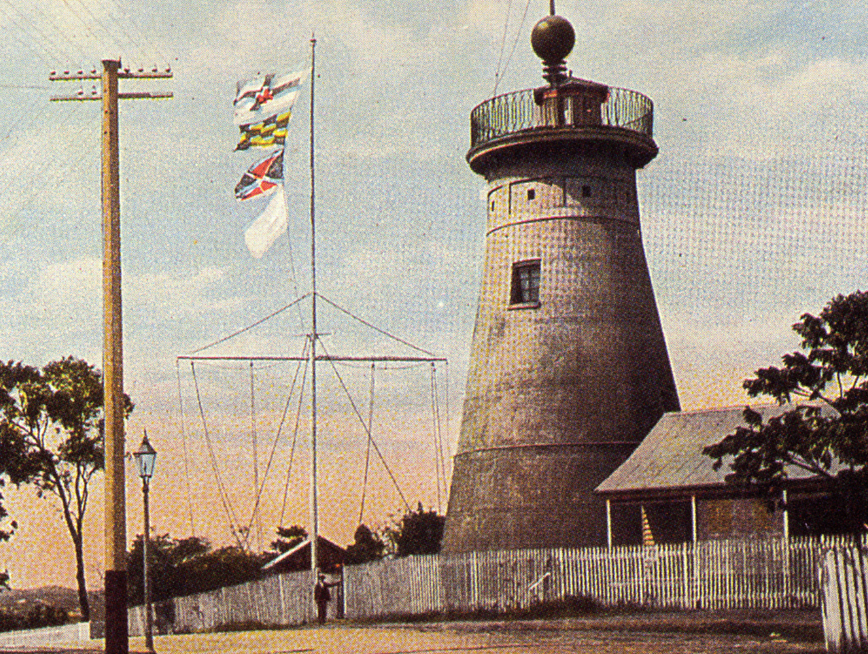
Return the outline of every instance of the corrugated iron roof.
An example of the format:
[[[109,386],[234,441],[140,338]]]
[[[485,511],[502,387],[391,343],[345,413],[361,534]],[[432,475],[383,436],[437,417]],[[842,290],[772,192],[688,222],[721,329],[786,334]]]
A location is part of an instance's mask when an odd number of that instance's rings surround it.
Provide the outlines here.
[[[745,424],[743,416],[744,407],[725,408],[683,412],[671,412],[664,415],[627,460],[596,488],[597,492],[608,493],[722,485],[731,471],[727,461],[717,470],[713,469],[713,459],[701,453],[703,448],[719,442],[726,436],[734,432],[737,426]],[[764,421],[791,409],[792,405],[750,407],[763,416]],[[794,468],[787,471],[789,477],[796,478],[810,476],[803,469]]]

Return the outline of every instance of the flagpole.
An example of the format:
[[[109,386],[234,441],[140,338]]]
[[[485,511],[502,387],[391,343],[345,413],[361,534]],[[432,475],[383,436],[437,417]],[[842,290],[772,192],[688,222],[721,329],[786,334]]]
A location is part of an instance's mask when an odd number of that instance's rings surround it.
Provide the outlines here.
[[[310,206],[311,238],[311,313],[312,329],[310,337],[311,395],[311,469],[310,492],[310,515],[311,529],[310,540],[311,568],[315,584],[316,582],[319,526],[317,476],[317,403],[316,356],[317,326],[316,257],[315,204],[315,116],[314,109],[316,72],[315,59],[316,37],[312,34],[311,41],[310,134],[310,183],[311,187]]]

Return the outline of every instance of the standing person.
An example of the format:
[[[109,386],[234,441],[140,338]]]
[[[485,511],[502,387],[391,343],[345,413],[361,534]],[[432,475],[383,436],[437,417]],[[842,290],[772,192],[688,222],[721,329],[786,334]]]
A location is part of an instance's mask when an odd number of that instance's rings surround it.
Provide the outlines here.
[[[325,574],[319,573],[317,582],[314,588],[314,599],[317,605],[317,610],[318,622],[323,625],[326,621],[327,607],[331,598],[331,594],[329,588],[340,584],[340,581],[332,583],[326,582]]]

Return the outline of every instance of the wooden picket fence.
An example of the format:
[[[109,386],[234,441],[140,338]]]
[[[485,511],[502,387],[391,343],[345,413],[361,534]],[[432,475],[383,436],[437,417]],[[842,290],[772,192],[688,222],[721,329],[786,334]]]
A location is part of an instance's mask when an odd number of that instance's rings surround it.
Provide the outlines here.
[[[345,576],[346,617],[371,618],[383,615],[415,614],[436,611],[469,612],[482,610],[495,612],[529,608],[542,602],[586,598],[607,606],[630,605],[688,609],[783,608],[819,605],[817,569],[820,552],[816,539],[711,541],[668,545],[603,548],[495,551],[423,557],[346,567]]]
[[[824,542],[820,572],[822,617],[827,651],[844,654],[868,652],[868,538],[863,538],[861,543],[851,542]]]
[[[770,540],[708,541],[667,545],[606,548],[516,550],[405,557],[346,567],[336,600],[331,603],[332,616],[342,614],[353,620],[447,612],[505,611],[526,609],[543,602],[568,601],[577,598],[606,606],[629,605],[689,609],[788,608],[820,605],[819,567],[824,551],[840,542],[834,539],[795,538]],[[273,576],[238,586],[171,600],[157,607],[156,625],[166,631],[202,631],[232,624],[295,625],[314,620],[310,571]],[[142,613],[139,606],[130,612],[130,633],[141,633]]]

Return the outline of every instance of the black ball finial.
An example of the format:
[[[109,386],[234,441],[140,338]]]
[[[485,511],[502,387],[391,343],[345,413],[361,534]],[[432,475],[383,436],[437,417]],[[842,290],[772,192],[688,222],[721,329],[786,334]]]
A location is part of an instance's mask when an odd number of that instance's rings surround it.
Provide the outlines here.
[[[534,52],[547,64],[558,64],[571,52],[575,42],[575,32],[570,22],[561,16],[550,15],[537,22],[533,29],[531,36],[531,42]]]

